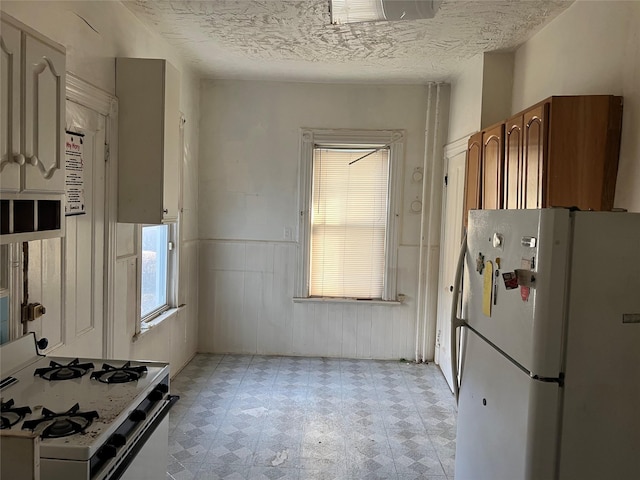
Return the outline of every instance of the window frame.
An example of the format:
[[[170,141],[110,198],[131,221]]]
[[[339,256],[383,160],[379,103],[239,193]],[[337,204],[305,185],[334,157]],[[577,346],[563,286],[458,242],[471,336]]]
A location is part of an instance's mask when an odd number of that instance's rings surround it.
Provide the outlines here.
[[[298,201],[299,223],[296,277],[294,298],[305,299],[345,301],[347,297],[310,297],[309,292],[311,225],[313,158],[315,148],[331,146],[352,146],[358,148],[372,147],[371,145],[384,145],[389,147],[389,200],[387,208],[387,229],[385,243],[385,262],[383,295],[381,301],[397,302],[397,267],[400,223],[401,193],[401,169],[404,156],[405,131],[401,130],[360,130],[314,129],[305,128],[301,130],[300,141],[299,176],[299,197]],[[377,300],[361,300],[371,302]]]
[[[179,230],[177,222],[160,224],[168,226],[168,243],[172,245],[168,250],[166,276],[167,276],[167,298],[165,304],[142,317],[142,233],[144,227],[153,227],[159,225],[143,224],[139,225],[137,231],[138,268],[137,284],[137,317],[139,320],[137,323],[137,334],[153,326],[155,321],[163,319],[165,314],[171,310],[177,308],[178,294],[179,250]]]

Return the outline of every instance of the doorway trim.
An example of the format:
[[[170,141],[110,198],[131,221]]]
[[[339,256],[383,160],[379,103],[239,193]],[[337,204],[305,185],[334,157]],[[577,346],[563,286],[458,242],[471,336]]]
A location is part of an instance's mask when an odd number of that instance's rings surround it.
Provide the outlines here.
[[[103,356],[112,359],[114,350],[114,337],[115,285],[117,203],[117,124],[118,102],[116,97],[67,71],[66,76],[66,99],[95,111],[106,117],[105,132],[105,220],[104,285],[103,300],[105,309],[103,321],[103,336],[102,340]]]
[[[447,312],[450,305],[450,299],[444,298],[448,295],[444,293],[448,288],[450,279],[446,278],[447,272],[451,271],[451,259],[448,253],[451,246],[451,238],[447,238],[447,232],[451,233],[451,229],[457,222],[462,234],[462,218],[463,212],[458,210],[451,210],[458,204],[450,205],[452,199],[449,192],[457,194],[452,198],[461,200],[460,206],[463,210],[464,199],[458,196],[459,167],[462,167],[462,181],[465,182],[466,172],[466,155],[469,135],[466,135],[444,146],[444,174],[448,180],[447,184],[442,193],[442,218],[440,236],[440,242],[441,246],[440,255],[438,281],[437,334],[434,361],[442,370],[443,364],[447,364],[448,359],[443,359],[443,348],[450,343],[449,339],[451,334],[449,327],[450,316]],[[449,377],[444,369],[442,372],[450,387]],[[464,156],[462,160],[462,165],[459,164],[460,156]],[[452,160],[456,161],[452,169]],[[464,187],[460,195],[464,196]],[[454,243],[458,244],[458,238]],[[457,244],[454,248],[457,252]]]
[[[462,137],[445,145],[443,150],[444,154],[444,175],[448,174],[450,159],[466,151],[470,134]],[[436,342],[437,343],[434,354],[434,362],[439,365],[440,363],[440,333],[443,328],[441,317],[438,313],[437,318],[437,324],[436,328],[438,332]],[[446,200],[446,190],[443,188],[442,201],[442,219],[440,237],[441,245],[443,241],[445,233],[447,205]],[[438,288],[444,288],[444,285],[439,285]],[[440,264],[440,268],[444,267]]]

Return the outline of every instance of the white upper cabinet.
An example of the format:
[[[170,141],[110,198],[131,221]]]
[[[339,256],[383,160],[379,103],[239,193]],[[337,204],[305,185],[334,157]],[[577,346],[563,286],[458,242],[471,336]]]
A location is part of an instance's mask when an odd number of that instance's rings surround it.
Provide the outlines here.
[[[64,155],[66,66],[65,49],[2,12],[0,31],[0,244],[64,236],[64,213],[65,173]]]
[[[20,105],[21,91],[20,87],[21,43],[21,33],[18,29],[3,21],[0,30],[0,52],[1,56],[0,77],[1,94],[0,101],[0,108],[1,114],[0,123],[2,130],[0,137],[1,156],[0,161],[0,188],[4,191],[20,192],[21,167],[25,162],[25,156],[21,154],[20,133]]]
[[[1,136],[0,187],[3,193],[64,194],[64,129],[65,107],[65,55],[64,48],[51,42],[3,16],[0,34],[1,69],[0,73],[1,97]]]
[[[179,176],[180,102],[180,73],[164,59],[116,58],[116,93],[119,101],[118,126],[119,145],[118,166],[118,221],[125,223],[157,224],[177,221],[178,215],[180,180]]]
[[[25,45],[25,125],[24,136],[26,164],[24,180],[24,189],[28,191],[57,191],[64,194],[64,141],[65,119],[65,55],[34,38],[27,35]]]

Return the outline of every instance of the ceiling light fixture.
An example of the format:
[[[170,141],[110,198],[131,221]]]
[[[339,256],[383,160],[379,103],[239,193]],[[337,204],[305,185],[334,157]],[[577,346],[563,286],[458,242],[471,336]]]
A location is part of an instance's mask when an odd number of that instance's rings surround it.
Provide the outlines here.
[[[331,24],[338,24],[381,21],[408,20],[425,19],[434,17],[443,0],[330,0]]]

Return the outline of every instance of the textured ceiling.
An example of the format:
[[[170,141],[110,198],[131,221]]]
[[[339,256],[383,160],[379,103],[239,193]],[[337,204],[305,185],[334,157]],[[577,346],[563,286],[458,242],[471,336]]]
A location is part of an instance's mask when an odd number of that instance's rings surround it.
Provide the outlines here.
[[[193,67],[206,77],[305,81],[417,83],[446,80],[456,73],[463,61],[483,52],[512,49],[525,41],[570,5],[573,1],[559,0],[444,0],[435,18],[423,20],[330,25],[329,0],[212,0],[202,1],[136,0],[122,2],[140,19],[174,46]]]

